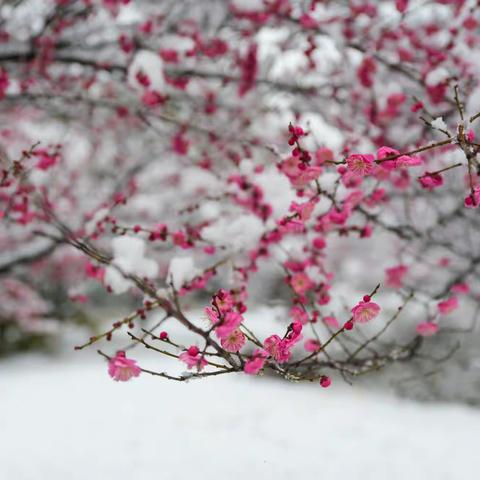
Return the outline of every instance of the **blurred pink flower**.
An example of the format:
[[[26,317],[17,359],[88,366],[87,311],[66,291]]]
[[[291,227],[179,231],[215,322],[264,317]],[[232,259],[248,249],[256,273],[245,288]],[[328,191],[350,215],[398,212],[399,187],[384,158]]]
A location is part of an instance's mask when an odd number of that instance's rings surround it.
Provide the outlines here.
[[[434,322],[429,321],[431,322],[424,322],[417,325],[416,330],[419,335],[424,336],[431,336],[437,333],[439,327],[437,326],[439,325]]]
[[[402,288],[403,284],[403,279],[405,275],[406,275],[408,271],[408,267],[401,264],[396,266],[389,268],[385,270],[386,274],[386,282],[389,287],[394,288]]]
[[[311,352],[315,352],[320,350],[321,346],[320,342],[318,340],[314,339],[307,339],[304,344],[304,347],[306,351]]]
[[[322,321],[328,326],[332,328],[337,329],[339,328],[339,323],[337,319],[335,317],[331,316],[325,316],[327,317],[323,317]]]
[[[245,363],[244,368],[244,373],[251,375],[257,375],[264,365],[268,354],[265,351],[257,349],[254,353],[252,358]]]
[[[179,359],[185,363],[189,369],[196,367],[199,372],[207,365],[207,362],[201,354],[198,348],[194,345],[189,347],[186,351],[179,355]]]
[[[353,308],[352,307],[352,312],[353,320],[358,323],[366,323],[375,318],[379,313],[381,309],[380,309],[379,305],[373,302],[361,302]]]
[[[119,351],[116,355],[109,360],[108,368],[108,372],[111,377],[116,381],[120,381],[124,382],[129,380],[133,377],[138,377],[142,371],[135,360],[129,359],[126,356],[124,351]]]
[[[459,305],[458,303],[458,299],[455,297],[450,297],[449,299],[442,301],[438,303],[438,310],[441,314],[446,315],[452,312],[457,309]]]
[[[454,284],[451,288],[451,291],[458,294],[467,294],[470,292],[470,288],[468,284],[464,282],[462,283],[458,283]]]
[[[291,281],[291,285],[293,289],[298,295],[302,295],[314,286],[313,282],[311,280],[308,275],[302,272],[299,272],[292,276]]]

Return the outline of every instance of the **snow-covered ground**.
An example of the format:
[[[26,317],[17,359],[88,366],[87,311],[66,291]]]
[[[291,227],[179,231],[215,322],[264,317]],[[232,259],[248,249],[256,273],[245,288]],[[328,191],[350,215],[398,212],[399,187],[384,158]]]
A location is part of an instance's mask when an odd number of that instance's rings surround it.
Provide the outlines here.
[[[462,406],[438,404],[417,404],[361,388],[335,384],[326,390],[316,385],[290,384],[272,379],[229,376],[181,384],[144,375],[126,384],[114,383],[107,375],[105,365],[93,352],[65,353],[59,358],[34,355],[19,356],[0,362],[0,479],[5,480],[130,480],[163,479],[167,480],[256,479],[391,480],[398,479],[468,480],[478,478],[480,463],[478,444],[480,436],[480,411]]]

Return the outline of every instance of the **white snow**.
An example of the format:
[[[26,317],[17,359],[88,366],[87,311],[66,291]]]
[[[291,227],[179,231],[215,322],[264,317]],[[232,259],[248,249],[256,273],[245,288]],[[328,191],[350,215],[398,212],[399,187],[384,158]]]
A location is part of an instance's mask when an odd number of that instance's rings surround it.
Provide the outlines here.
[[[175,257],[171,259],[169,266],[167,278],[172,281],[174,287],[178,289],[185,283],[191,280],[201,272],[195,268],[194,261],[192,257],[187,256],[185,257]]]
[[[233,3],[235,6],[237,8],[244,11],[261,11],[263,10],[265,5],[264,4],[263,0],[234,0]]]
[[[186,196],[189,195],[196,195],[200,193],[221,191],[220,190],[222,186],[220,181],[210,172],[204,169],[196,167],[186,167],[181,174],[181,183],[180,187]]]
[[[431,126],[434,128],[443,130],[447,130],[448,127],[447,126],[444,121],[442,117],[438,117],[431,121]]]
[[[111,289],[113,293],[118,295],[126,292],[132,286],[130,281],[123,276],[114,266],[107,266],[105,273],[105,282]]]
[[[110,211],[108,208],[104,207],[105,208],[100,208],[93,216],[85,225],[85,231],[86,235],[92,235],[96,229],[97,228],[97,224],[105,219],[108,215]]]
[[[297,199],[296,195],[292,188],[288,179],[284,174],[278,172],[276,168],[271,166],[266,168],[262,173],[256,175],[254,179],[255,183],[262,188],[265,200],[273,209],[273,215],[276,220],[289,214],[289,208],[292,201]]]
[[[151,82],[150,86],[154,90],[163,91],[165,84],[163,74],[164,64],[160,56],[152,52],[145,50],[140,50],[135,56],[128,70],[128,83],[141,91],[143,88],[136,78],[137,73],[141,71],[148,76]]]
[[[232,218],[220,218],[213,224],[203,229],[202,234],[203,238],[218,245],[222,245],[237,251],[250,249],[255,247],[259,238],[264,232],[264,227],[260,219],[252,215],[243,214]]]
[[[154,260],[144,257],[145,251],[145,243],[143,239],[137,237],[125,236],[121,237],[117,237],[112,240],[113,256],[112,264],[106,268],[105,277],[106,284],[110,286],[112,290],[115,294],[120,294],[126,292],[131,285],[131,282],[125,278],[122,272],[126,274],[136,274],[142,277],[153,278],[158,274],[158,264]]]
[[[351,388],[338,382],[325,390],[316,385],[292,384],[271,379],[228,376],[180,384],[144,375],[128,383],[120,384],[109,379],[103,361],[90,350],[50,358],[30,355],[2,361],[0,368],[1,407],[0,412],[1,447],[0,452],[1,478],[7,480],[106,480],[149,480],[153,478],[169,480],[251,479],[354,480],[457,480],[475,478],[480,466],[478,451],[478,433],[480,429],[480,412],[466,407],[440,404],[417,404],[355,387]],[[151,366],[161,367],[161,358],[149,356]]]
[[[425,83],[429,86],[433,87],[445,81],[450,75],[448,71],[448,70],[443,67],[437,67],[437,68],[430,71],[427,75],[425,79]]]

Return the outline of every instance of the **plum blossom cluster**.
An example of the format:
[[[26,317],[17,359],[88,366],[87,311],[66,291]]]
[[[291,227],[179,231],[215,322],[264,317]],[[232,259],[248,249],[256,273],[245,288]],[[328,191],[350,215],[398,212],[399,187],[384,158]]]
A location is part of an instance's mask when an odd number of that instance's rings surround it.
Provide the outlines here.
[[[205,312],[213,327],[215,334],[220,341],[223,348],[229,352],[239,352],[244,345],[246,340],[245,335],[241,332],[240,327],[243,321],[242,313],[246,312],[246,306],[241,302],[236,303],[232,294],[224,290],[220,290],[214,297],[211,306],[205,308]]]
[[[147,348],[175,358],[184,363],[187,369],[195,372],[177,378],[168,376],[167,378],[183,379],[233,372],[242,372],[248,375],[255,375],[271,370],[287,378],[301,379],[304,374],[304,364],[321,353],[326,354],[325,348],[338,336],[352,330],[355,323],[364,324],[376,318],[381,310],[378,304],[372,301],[370,295],[366,295],[351,311],[351,316],[341,328],[335,317],[324,317],[325,324],[335,329],[323,344],[317,333],[315,338],[307,338],[302,344],[304,324],[309,322],[304,317],[289,324],[283,336],[272,334],[261,340],[247,327],[244,315],[247,309],[238,292],[221,289],[212,296],[211,305],[204,310],[210,326],[209,330],[196,331],[205,341],[203,350],[196,345],[184,346],[175,342],[173,335],[163,331],[158,335],[144,329],[147,338],[174,348],[174,352],[158,348],[131,333],[128,335],[134,340],[141,343]],[[139,375],[142,370],[133,359],[125,358],[125,351],[118,351],[114,357],[109,357],[109,373],[115,380],[126,381]],[[142,309],[122,322],[117,322],[108,334],[111,340],[111,333],[128,321],[129,328],[133,328],[132,323],[137,316],[145,319],[146,310]],[[317,380],[324,389],[331,385],[331,376],[316,372],[315,377],[308,377],[309,381]],[[77,348],[82,348],[100,339],[94,336],[88,343]],[[212,360],[213,356],[222,359],[222,364]],[[149,303],[147,311],[157,306]],[[206,373],[205,368],[215,369]],[[377,287],[371,295],[376,295]],[[298,312],[292,315],[298,318]],[[215,340],[220,340],[219,346]],[[235,353],[235,359],[230,355]],[[292,361],[293,356],[298,360]],[[212,333],[215,339],[210,338]]]
[[[248,375],[275,375],[293,381],[313,381],[326,389],[338,376],[347,381],[402,361],[430,363],[448,356],[449,340],[466,328],[464,319],[473,317],[479,292],[480,250],[475,239],[480,204],[480,98],[477,61],[480,41],[476,0],[319,2],[314,0],[136,2],[127,0],[89,1],[47,0],[33,23],[25,1],[0,10],[0,342],[28,332],[47,331],[50,324],[81,319],[92,331],[79,349],[102,342],[109,373],[115,380],[126,381],[143,373],[179,381],[237,372]],[[163,356],[168,368],[136,361],[136,347]],[[98,324],[97,307],[124,308],[110,325]],[[439,356],[429,352],[438,346],[447,353]],[[114,342],[129,341],[116,352]]]

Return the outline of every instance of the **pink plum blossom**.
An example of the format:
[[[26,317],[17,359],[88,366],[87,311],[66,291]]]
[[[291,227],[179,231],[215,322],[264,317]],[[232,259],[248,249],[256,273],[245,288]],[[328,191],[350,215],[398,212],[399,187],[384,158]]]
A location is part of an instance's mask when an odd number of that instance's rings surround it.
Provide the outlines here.
[[[439,313],[443,315],[447,315],[457,309],[459,305],[458,300],[456,297],[452,296],[452,297],[438,303],[438,309]]]
[[[439,187],[443,185],[443,178],[440,174],[434,173],[428,173],[427,171],[427,173],[420,177],[418,178],[419,182],[423,188],[430,190],[432,190]]]
[[[394,267],[387,268],[385,272],[386,272],[386,284],[392,288],[403,288],[403,279],[405,275],[406,275],[408,271],[408,267],[401,264]]]
[[[464,282],[460,282],[453,285],[452,284],[451,290],[453,293],[462,294],[467,294],[470,292],[470,288],[468,284]]]
[[[263,345],[268,354],[273,357],[276,361],[280,363],[284,363],[288,361],[291,355],[290,348],[290,344],[284,340],[283,340],[277,335],[272,335],[264,341]]]
[[[136,361],[132,359],[128,359],[124,351],[118,351],[116,355],[109,360],[108,365],[108,372],[111,377],[116,381],[120,381],[124,382],[129,380],[133,377],[137,377],[141,374],[141,370],[138,366]]]
[[[235,302],[231,294],[225,290],[221,289],[215,296],[215,304],[219,310],[223,313],[228,311],[231,310]]]
[[[278,361],[282,363],[288,360],[290,356],[290,352],[285,352],[284,344],[282,344],[282,339],[277,335],[271,335],[264,341],[263,345],[265,349],[269,354],[269,355],[273,357]]]
[[[477,208],[480,204],[480,186],[475,186],[473,189],[473,193],[471,192],[466,196],[464,200],[464,204],[466,208]]]
[[[219,321],[219,326],[214,330],[219,339],[225,339],[232,334],[234,330],[236,330],[243,321],[243,317],[239,313],[232,311],[225,313],[223,320]]]
[[[325,147],[320,147],[315,153],[316,164],[319,166],[323,165],[326,162],[332,162],[334,159],[334,155],[333,151],[329,148]]]
[[[308,323],[309,317],[307,312],[302,308],[298,306],[293,306],[290,311],[290,315],[297,321],[302,322],[300,323],[304,324]]]
[[[413,167],[422,165],[423,163],[422,159],[418,157],[410,156],[406,155],[402,155],[397,158],[396,163],[397,168],[408,167]]]
[[[292,203],[290,207],[290,211],[297,213],[300,218],[301,221],[304,222],[310,219],[311,216],[315,207],[315,202],[311,201],[301,204],[295,203],[297,202],[292,202]]]
[[[369,301],[370,302],[361,302],[351,309],[354,322],[359,323],[366,323],[377,317],[381,309],[380,309],[379,305],[373,302]]]
[[[326,316],[322,318],[322,321],[328,326],[334,329],[338,329],[340,325],[337,319],[333,316]]]
[[[204,308],[204,310],[207,317],[210,321],[213,324],[217,324],[219,321],[220,320],[218,312],[212,307],[208,306]]]
[[[321,343],[316,339],[307,339],[304,343],[304,347],[306,351],[310,352],[314,352],[319,351],[321,347]]]
[[[200,372],[207,364],[207,362],[196,346],[190,346],[186,351],[179,355],[179,359],[186,364],[188,369],[196,368]]]
[[[244,373],[251,375],[257,375],[264,366],[267,356],[268,358],[268,353],[262,350],[256,349],[251,359],[247,360],[244,366]]]
[[[320,383],[321,387],[326,388],[328,388],[331,384],[331,378],[328,376],[322,376],[320,380]]]
[[[392,159],[384,160],[385,158],[398,155],[399,151],[389,147],[383,146],[377,150],[377,159],[382,160],[379,162],[379,166],[387,170],[392,170],[396,168],[397,164],[396,159]]]
[[[302,272],[299,272],[292,276],[290,283],[294,291],[299,295],[303,295],[315,285],[313,283],[307,274]]]
[[[346,160],[349,171],[357,175],[361,176],[365,176],[373,173],[374,167],[374,159],[373,155],[367,154],[369,155],[357,154],[352,154]]]
[[[246,336],[238,329],[234,329],[230,334],[225,337],[221,339],[221,343],[222,347],[229,352],[238,352],[244,345],[246,341]]]
[[[430,336],[432,336],[437,333],[438,329],[438,324],[432,321],[427,321],[429,322],[424,322],[419,324],[416,326],[416,330],[418,334],[425,337]]]

